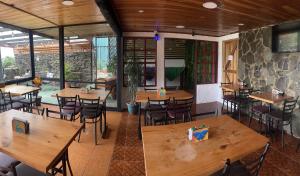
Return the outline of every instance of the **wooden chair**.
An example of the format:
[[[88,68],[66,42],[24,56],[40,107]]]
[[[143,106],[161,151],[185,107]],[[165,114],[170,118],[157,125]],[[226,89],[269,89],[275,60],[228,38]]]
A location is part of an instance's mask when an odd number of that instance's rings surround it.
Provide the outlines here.
[[[75,116],[80,113],[80,105],[78,101],[77,96],[73,97],[64,97],[56,95],[57,97],[59,107],[61,118],[62,119],[73,121],[74,121],[79,118]],[[69,117],[70,119],[67,118]]]
[[[79,97],[80,107],[81,107],[80,116],[81,122],[85,123],[84,124],[84,130],[86,126],[86,123],[94,123],[94,129],[95,143],[97,146],[97,122],[100,121],[100,132],[102,129],[101,130],[102,124],[102,111],[100,103],[100,98],[96,99],[84,99]],[[79,136],[78,143],[80,139],[80,134]],[[91,121],[86,121],[89,120]]]
[[[20,162],[9,156],[1,152],[0,153],[0,174],[1,176],[4,175],[9,174],[7,173],[11,172],[11,175],[16,176],[17,176],[16,166],[20,164]]]
[[[277,129],[280,125],[281,128],[282,148],[284,148],[284,126],[285,126],[289,125],[291,134],[293,137],[292,124],[293,112],[295,108],[299,97],[298,97],[294,99],[289,99],[284,101],[284,104],[282,110],[276,109],[272,110],[272,111],[267,113],[267,117],[268,119],[269,125],[271,124],[273,125],[274,120],[277,124]]]
[[[192,98],[178,99],[173,98],[173,102],[169,104],[167,108],[167,112],[169,120],[174,120],[175,122],[176,123],[181,117],[183,122],[192,121],[192,116],[191,112],[192,106],[194,99],[194,97],[190,97]]]

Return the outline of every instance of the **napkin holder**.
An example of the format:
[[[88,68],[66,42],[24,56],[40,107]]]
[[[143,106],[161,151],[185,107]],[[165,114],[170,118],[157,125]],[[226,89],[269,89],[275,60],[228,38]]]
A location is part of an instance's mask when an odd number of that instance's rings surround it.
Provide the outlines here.
[[[27,134],[29,133],[29,122],[26,120],[19,119],[17,118],[13,118],[12,123],[12,129],[18,133],[22,133]]]
[[[194,127],[189,129],[188,132],[188,137],[190,141],[193,141],[198,142],[208,140],[209,128],[204,125],[202,125],[202,126],[198,128]]]

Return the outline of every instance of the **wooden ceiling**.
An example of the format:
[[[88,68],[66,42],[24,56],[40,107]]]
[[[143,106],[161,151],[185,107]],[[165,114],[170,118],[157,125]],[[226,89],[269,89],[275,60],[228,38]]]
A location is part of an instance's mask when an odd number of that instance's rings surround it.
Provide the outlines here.
[[[101,13],[99,8],[94,0],[74,0],[74,5],[70,6],[66,6],[62,5],[62,0],[0,0],[0,22],[24,28],[29,29],[38,29],[58,26],[62,26],[77,25],[71,30],[66,30],[76,34],[73,35],[78,35],[83,32],[82,29],[84,28],[85,35],[95,35],[103,33],[108,33],[113,31],[107,26],[103,26],[106,28],[99,28],[99,25],[93,25],[89,26],[89,30],[87,30],[87,27],[78,27],[77,24],[89,24],[102,23],[106,21]]]
[[[221,6],[217,9],[205,9],[202,6],[204,0],[153,0],[149,1],[143,0],[112,0],[112,6],[116,12],[123,31],[132,32],[142,32],[153,31],[157,29],[161,32],[167,32],[196,34],[212,36],[222,36],[233,33],[259,27],[276,24],[293,20],[300,19],[300,0],[221,0]],[[177,24],[185,26],[185,29],[176,29]],[[138,10],[143,10],[143,13],[139,13]],[[240,23],[244,24],[243,26],[239,26]]]

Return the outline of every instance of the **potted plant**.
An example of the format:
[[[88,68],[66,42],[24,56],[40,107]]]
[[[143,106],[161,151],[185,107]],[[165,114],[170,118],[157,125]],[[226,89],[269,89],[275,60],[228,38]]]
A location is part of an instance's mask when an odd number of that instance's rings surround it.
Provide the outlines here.
[[[130,102],[127,103],[128,110],[129,114],[137,114],[138,106],[138,105],[135,101],[137,89],[138,88],[139,76],[139,66],[135,58],[134,57],[130,57],[128,58],[127,59],[127,63],[125,67],[125,72],[127,73],[128,77],[128,93],[130,97]]]

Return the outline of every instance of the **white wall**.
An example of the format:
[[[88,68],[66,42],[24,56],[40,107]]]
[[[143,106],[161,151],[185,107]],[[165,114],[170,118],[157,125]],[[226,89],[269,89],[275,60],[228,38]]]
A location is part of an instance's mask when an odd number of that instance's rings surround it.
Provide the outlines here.
[[[222,45],[223,41],[238,38],[238,33],[233,34],[221,37],[214,37],[197,35],[193,36],[189,34],[166,33],[159,33],[159,34],[161,38],[157,43],[157,87],[164,87],[164,77],[165,79],[164,70],[165,65],[164,58],[164,39],[167,38],[190,39],[194,40],[198,40],[213,41],[218,42],[218,83],[216,84],[197,85],[197,95],[196,102],[199,103],[209,102],[216,101],[220,101],[221,103],[222,93],[220,87],[220,83],[222,79],[222,52],[223,54]],[[123,35],[125,37],[153,37],[155,33],[151,32],[124,32]]]

